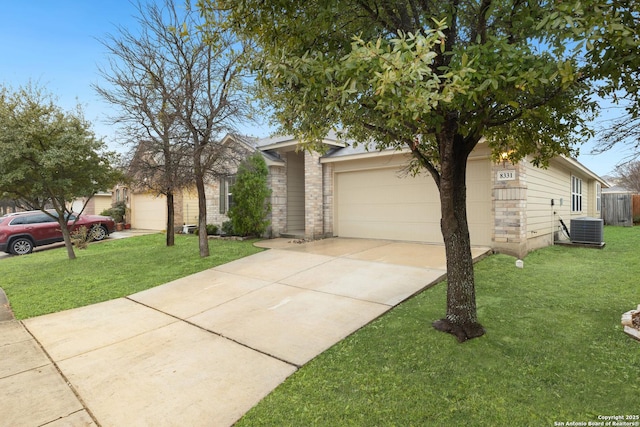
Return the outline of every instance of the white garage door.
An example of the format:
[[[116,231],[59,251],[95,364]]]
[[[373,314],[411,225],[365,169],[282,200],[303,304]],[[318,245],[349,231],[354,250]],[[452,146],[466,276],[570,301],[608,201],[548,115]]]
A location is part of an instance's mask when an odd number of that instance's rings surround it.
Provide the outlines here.
[[[335,234],[342,237],[372,238],[442,243],[440,227],[440,205],[437,187],[430,176],[421,175],[416,177],[400,172],[398,166],[384,168],[338,172],[335,176],[336,205]],[[467,202],[472,244],[481,245],[491,245],[491,202],[490,165],[487,160],[469,161],[467,175]]]
[[[165,230],[167,218],[166,207],[166,198],[163,196],[156,196],[149,194],[135,193],[131,195],[131,217],[132,228],[154,230]]]

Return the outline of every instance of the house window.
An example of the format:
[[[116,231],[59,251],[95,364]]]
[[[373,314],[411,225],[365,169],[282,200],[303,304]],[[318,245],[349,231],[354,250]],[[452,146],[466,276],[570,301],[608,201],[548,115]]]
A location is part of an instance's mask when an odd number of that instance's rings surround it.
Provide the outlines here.
[[[116,189],[116,202],[120,202],[121,198],[120,189]]]
[[[601,185],[598,181],[596,184],[596,208],[597,212],[601,212]]]
[[[220,179],[220,202],[219,202],[221,214],[226,214],[229,210],[233,204],[233,200],[232,187],[235,183],[235,177],[225,177]]]
[[[572,176],[572,185],[571,192],[572,190],[571,209],[572,212],[582,212],[582,180],[576,176]]]

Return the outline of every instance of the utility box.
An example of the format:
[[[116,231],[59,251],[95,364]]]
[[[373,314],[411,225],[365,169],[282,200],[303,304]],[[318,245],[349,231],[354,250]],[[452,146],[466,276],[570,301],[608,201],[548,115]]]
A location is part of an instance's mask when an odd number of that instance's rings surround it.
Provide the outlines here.
[[[570,234],[571,242],[576,243],[596,244],[599,245],[603,243],[603,227],[604,223],[603,219],[595,218],[583,217],[579,218],[571,219],[570,224]]]

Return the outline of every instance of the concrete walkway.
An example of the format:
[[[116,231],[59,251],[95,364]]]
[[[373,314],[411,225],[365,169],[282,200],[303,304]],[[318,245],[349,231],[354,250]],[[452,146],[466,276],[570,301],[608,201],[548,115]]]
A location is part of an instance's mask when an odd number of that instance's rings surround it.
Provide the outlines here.
[[[227,426],[233,423],[296,370],[320,353],[409,297],[442,278],[445,273],[444,249],[440,246],[385,241],[336,238],[300,244],[282,238],[258,243],[269,250],[123,298],[94,305],[26,320],[0,322],[0,426]],[[488,252],[488,247],[473,250],[476,259]]]

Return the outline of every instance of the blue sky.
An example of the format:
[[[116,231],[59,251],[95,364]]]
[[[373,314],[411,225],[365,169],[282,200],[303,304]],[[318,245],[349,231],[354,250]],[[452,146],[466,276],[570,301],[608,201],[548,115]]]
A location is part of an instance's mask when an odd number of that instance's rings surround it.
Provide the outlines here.
[[[105,51],[99,40],[109,33],[116,33],[115,25],[121,25],[135,29],[135,7],[127,0],[30,0],[26,1],[0,0],[3,24],[0,28],[0,82],[15,88],[32,81],[43,87],[56,96],[61,107],[70,110],[80,103],[88,120],[92,122],[95,133],[106,140],[115,150],[119,147],[115,144],[113,128],[106,121],[111,107],[100,99],[90,85],[96,83],[101,84],[97,65],[108,63]],[[598,156],[588,154],[594,144],[591,140],[582,146],[579,161],[592,171],[600,175],[609,174],[620,160],[629,153],[622,147]],[[270,131],[267,126],[259,127],[253,126],[242,131],[253,136],[266,137]]]

